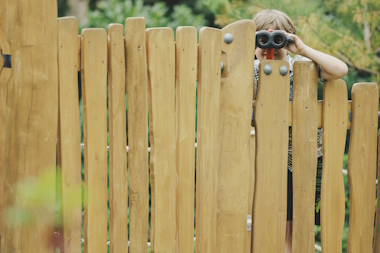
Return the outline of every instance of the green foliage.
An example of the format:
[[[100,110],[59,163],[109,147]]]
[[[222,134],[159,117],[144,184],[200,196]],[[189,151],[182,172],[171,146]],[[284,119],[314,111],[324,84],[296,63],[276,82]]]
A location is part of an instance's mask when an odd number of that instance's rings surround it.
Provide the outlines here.
[[[100,27],[107,28],[108,24],[113,23],[119,23],[124,24],[126,17],[145,17],[147,27],[170,27],[174,29],[179,26],[183,26],[190,25],[199,28],[205,25],[206,21],[203,16],[199,14],[197,15],[193,13],[192,9],[185,5],[177,5],[173,7],[173,12],[169,15],[169,9],[164,2],[157,2],[152,5],[144,5],[143,0],[138,0],[134,2],[131,0],[122,1],[118,0],[110,0],[106,2],[100,2],[97,9],[88,13],[89,22],[88,27]]]
[[[58,13],[58,17],[62,17],[65,16],[69,8],[68,3],[68,1],[66,0],[57,0]]]

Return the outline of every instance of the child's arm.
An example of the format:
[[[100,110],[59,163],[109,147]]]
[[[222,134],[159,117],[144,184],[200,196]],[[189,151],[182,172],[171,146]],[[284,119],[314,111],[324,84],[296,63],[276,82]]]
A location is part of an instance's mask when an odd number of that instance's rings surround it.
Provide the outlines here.
[[[320,65],[322,69],[321,68],[320,78],[324,80],[331,80],[343,78],[347,74],[348,70],[347,65],[338,59],[334,57],[316,50],[304,44],[301,39],[299,39],[297,35],[286,33],[287,36],[293,38],[295,42],[291,43],[284,47],[284,48],[295,54],[299,54],[300,55],[306,57]]]

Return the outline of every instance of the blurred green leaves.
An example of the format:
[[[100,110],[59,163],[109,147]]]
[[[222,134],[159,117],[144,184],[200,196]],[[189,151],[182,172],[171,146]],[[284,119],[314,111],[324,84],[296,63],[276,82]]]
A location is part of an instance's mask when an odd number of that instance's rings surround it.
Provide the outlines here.
[[[46,222],[52,224],[50,225],[60,227],[59,221],[56,220],[50,215],[57,212],[57,206],[53,203],[56,203],[56,183],[62,181],[60,173],[56,173],[56,169],[49,169],[42,173],[37,177],[29,178],[19,182],[17,184],[13,189],[13,196],[14,198],[13,205],[6,208],[3,213],[4,217],[5,225],[14,227],[28,225],[33,225],[43,217],[47,218]],[[81,187],[76,188],[70,188],[70,190],[65,192],[65,204],[67,210],[78,205],[77,201],[78,195],[81,196]]]
[[[144,5],[142,0],[133,1],[131,0],[122,1],[118,0],[111,0],[100,2],[97,9],[93,11],[89,11],[88,16],[89,21],[88,26],[91,27],[100,27],[107,28],[108,25],[112,23],[119,23],[124,24],[127,17],[145,17],[147,27],[170,27],[174,29],[179,26],[185,26],[190,25],[199,28],[205,25],[206,21],[202,14],[194,14],[192,9],[184,4],[180,5],[175,5],[172,12],[169,14],[169,9],[164,2],[157,2],[152,5]]]

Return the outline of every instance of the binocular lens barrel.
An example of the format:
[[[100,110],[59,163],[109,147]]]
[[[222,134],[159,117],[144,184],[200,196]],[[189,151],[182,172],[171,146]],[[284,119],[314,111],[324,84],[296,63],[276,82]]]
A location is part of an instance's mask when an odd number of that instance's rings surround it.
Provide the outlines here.
[[[283,31],[277,30],[276,30],[271,33],[269,31],[263,30],[256,33],[256,45],[262,49],[271,48],[279,49],[284,47],[288,42],[292,42],[293,40],[292,39],[288,39]]]

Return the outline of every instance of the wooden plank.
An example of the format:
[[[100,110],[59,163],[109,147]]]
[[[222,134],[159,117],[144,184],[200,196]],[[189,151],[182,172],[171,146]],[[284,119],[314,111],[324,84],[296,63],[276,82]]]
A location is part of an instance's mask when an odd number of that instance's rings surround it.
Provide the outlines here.
[[[317,162],[317,103],[318,81],[318,67],[313,61],[299,61],[294,64],[293,103],[292,145],[293,185],[293,231],[292,248],[293,252],[305,252],[315,253],[315,238],[314,234],[315,214],[315,196],[316,184]]]
[[[22,0],[20,1],[2,1],[6,6],[6,37],[10,45],[13,64],[7,93],[8,99],[7,104],[6,131],[4,151],[4,179],[7,183],[4,188],[3,204],[9,211],[4,210],[6,224],[2,224],[1,252],[53,252],[53,244],[44,243],[47,238],[51,238],[54,232],[55,212],[54,208],[45,208],[55,206],[55,194],[44,194],[43,204],[36,203],[37,192],[22,192],[21,188],[26,185],[25,181],[32,181],[36,182],[35,188],[43,184],[44,193],[55,193],[55,180],[56,158],[56,143],[58,115],[57,21],[57,3],[53,1],[37,0],[38,1]],[[11,222],[20,222],[20,217],[10,216],[15,214],[14,210],[18,210],[30,218],[29,222],[22,222],[17,226]],[[1,78],[2,92],[4,83],[3,74],[9,70],[3,69]],[[3,39],[4,29],[0,35]],[[4,17],[4,12],[0,16]]]
[[[255,178],[255,165],[256,145],[256,139],[255,128],[253,127],[251,128],[250,145],[250,154],[249,175],[249,182],[248,203],[248,215],[250,215],[252,221],[253,209],[254,196]],[[246,252],[250,253],[253,252],[252,249],[252,235],[253,237],[252,226],[251,228],[251,232],[247,233],[246,250]]]
[[[108,26],[108,89],[109,99],[108,103],[109,107],[109,195],[110,217],[109,233],[110,243],[109,253],[124,252],[128,253],[128,194],[127,171],[127,157],[126,148],[127,140],[126,127],[125,74],[125,60],[123,30],[123,25],[119,24],[112,24]]]
[[[257,95],[257,107],[255,110],[255,117],[257,138],[256,143],[256,175],[253,217],[253,248],[254,252],[283,252],[285,247],[286,218],[287,208],[287,169],[288,147],[288,121],[289,81],[289,72],[283,77],[278,70],[282,66],[286,66],[289,70],[289,64],[285,61],[261,61],[259,72],[260,77]],[[269,76],[264,73],[264,66],[271,65],[273,70]]]
[[[228,33],[233,36],[233,42],[228,44],[221,40],[224,69],[222,73],[220,97],[220,159],[218,171],[217,184],[217,252],[245,252],[247,234],[251,234],[247,230],[247,220],[249,183],[250,141],[252,111],[251,104],[253,91],[253,87],[255,44],[255,36],[256,30],[255,23],[251,20],[242,20],[229,25],[222,29],[223,36]]]
[[[323,102],[324,101],[321,100],[317,101],[317,124],[318,128],[322,128],[322,114]],[[288,118],[289,126],[292,126],[293,122],[293,110],[292,112],[293,102],[291,101],[289,101],[289,113]],[[348,101],[347,104],[347,111],[345,114],[347,118],[347,129],[350,129],[351,127],[351,123],[349,120],[349,115],[351,108],[351,101]],[[256,103],[255,99],[252,103],[252,107],[256,107]]]
[[[125,47],[127,66],[126,76],[127,82],[128,126],[128,140],[129,150],[128,159],[129,181],[129,192],[130,218],[129,225],[130,253],[147,252],[149,209],[149,179],[148,156],[148,87],[145,38],[145,18],[127,18],[125,25]]]
[[[3,68],[0,72],[0,174],[2,179],[4,174],[5,148],[5,136],[6,118],[7,96],[8,86],[8,82],[11,76],[11,69],[7,68]],[[7,38],[6,31],[6,10],[7,8],[6,1],[1,1],[0,4],[0,54],[10,54],[10,47],[8,41],[5,39]],[[2,217],[3,191],[3,181],[1,178],[0,183],[0,217]],[[0,218],[0,228],[2,222]]]
[[[176,194],[175,129],[175,50],[173,29],[169,28],[159,28],[155,29],[147,29],[146,33],[149,81],[149,120],[151,147],[150,161],[151,179],[151,196],[152,200],[151,215],[151,252],[159,253],[166,252],[170,253],[175,251],[176,230]]]
[[[177,240],[176,252],[185,253],[194,253],[194,200],[195,178],[195,150],[194,146],[195,140],[196,97],[196,73],[198,57],[197,54],[197,30],[193,27],[178,27],[176,31],[176,111],[177,115],[176,124],[176,162],[178,183],[177,186]]]
[[[321,191],[321,245],[324,253],[332,252],[337,253],[342,252],[342,239],[344,222],[345,208],[345,199],[343,177],[342,172],[344,151],[347,127],[347,118],[345,114],[347,111],[347,88],[344,80],[326,81],[323,87],[323,135],[322,139],[323,145],[323,167]]]
[[[349,228],[347,240],[347,253],[362,252],[371,252],[372,250],[374,217],[375,213],[376,193],[376,171],[377,149],[377,140],[376,138],[378,126],[378,116],[379,92],[377,84],[373,83],[354,83],[351,93],[352,95],[352,124],[350,136],[350,144],[348,161],[347,166],[349,186],[350,206],[350,213]]]
[[[85,174],[85,192],[84,196],[85,200],[84,229],[84,247],[86,253],[107,251],[107,148],[107,54],[107,35],[105,29],[83,29],[82,34],[81,68],[83,107],[84,156]]]
[[[79,109],[78,90],[77,55],[75,51],[77,47],[78,23],[76,18],[71,17],[58,19],[58,61],[59,83],[59,125],[58,144],[59,150],[58,155],[59,189],[60,194],[59,197],[62,222],[60,230],[63,241],[61,251],[66,252],[81,253],[81,231],[82,213],[81,190],[81,150],[80,146],[81,138],[80,114]]]
[[[202,28],[199,33],[198,67],[199,65],[198,92],[197,133],[197,147],[196,200],[196,253],[210,253],[215,251],[216,247],[216,220],[217,215],[216,210],[216,189],[217,171],[219,160],[219,147],[220,143],[219,136],[219,118],[220,96],[220,77],[221,47],[222,33],[220,30],[211,28]]]
[[[380,251],[380,215],[378,215],[380,212],[380,205],[377,201],[376,210],[375,230],[374,236],[373,249],[373,253],[379,253]],[[378,134],[377,142],[378,146],[378,158],[380,155],[380,131],[379,129]],[[377,187],[377,199],[379,199],[380,193],[380,187]],[[380,179],[380,170],[378,170],[377,179]],[[380,166],[380,159],[378,159],[378,169]]]

